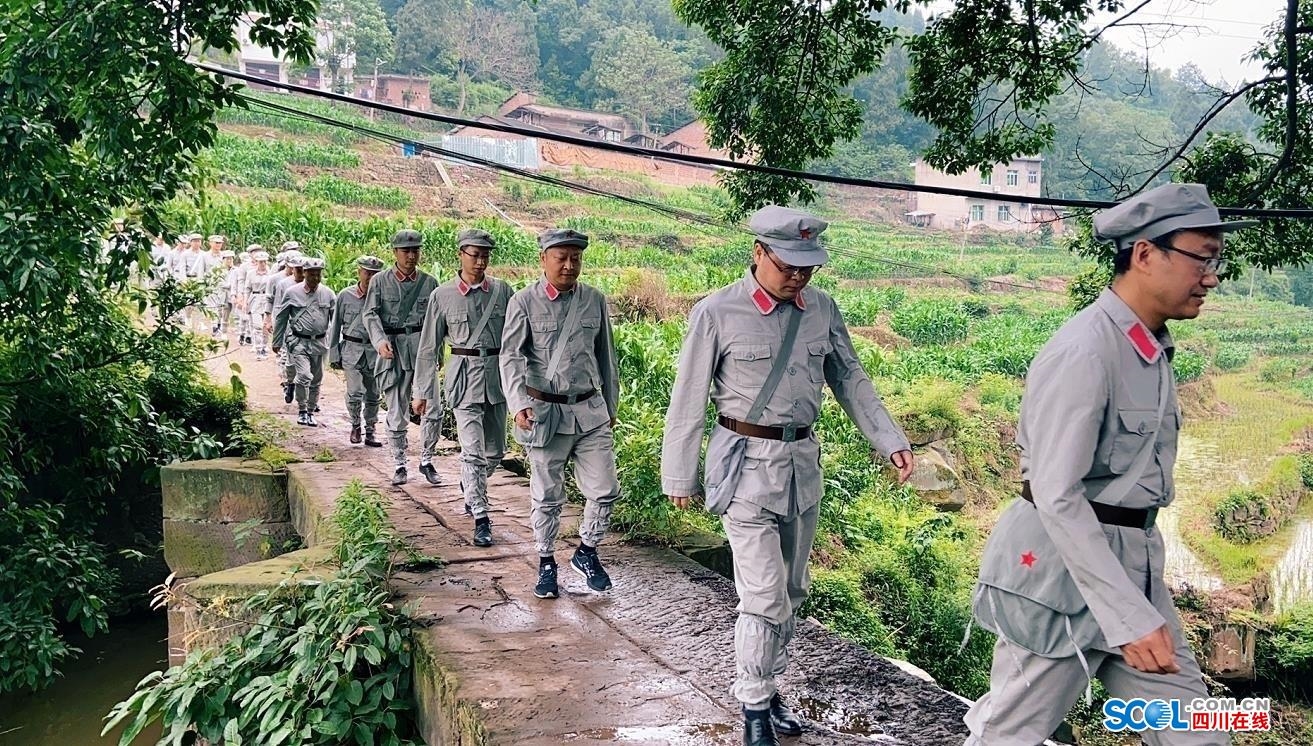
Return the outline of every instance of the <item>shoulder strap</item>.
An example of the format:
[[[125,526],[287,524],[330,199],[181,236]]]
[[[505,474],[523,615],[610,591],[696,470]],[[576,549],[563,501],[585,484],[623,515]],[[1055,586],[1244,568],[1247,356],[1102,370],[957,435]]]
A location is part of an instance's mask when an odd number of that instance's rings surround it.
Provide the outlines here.
[[[785,307],[790,316],[783,340],[767,378],[755,398],[747,416],[746,421],[754,424],[769,402],[776,390],[789,360],[800,323],[802,312],[790,303]]]
[[[478,341],[489,322],[493,311],[497,304],[498,300],[497,295],[500,295],[499,288],[494,286],[491,292],[486,293],[487,297],[487,303],[483,312],[466,343],[472,347],[478,345]]]
[[[1163,354],[1158,366],[1159,370],[1159,404],[1155,426],[1152,431],[1152,437],[1146,438],[1142,448],[1126,472],[1107,485],[1099,495],[1099,502],[1116,504],[1127,495],[1134,485],[1138,482],[1154,453],[1160,430],[1163,422],[1166,402],[1169,397],[1172,378],[1170,364]]]
[[[567,301],[570,305],[561,328],[558,333],[556,340],[556,345],[548,364],[545,374],[545,379],[549,384],[554,378],[565,350],[574,332],[577,321],[578,313],[581,302],[578,296],[583,291],[577,286],[571,293],[571,297]]]

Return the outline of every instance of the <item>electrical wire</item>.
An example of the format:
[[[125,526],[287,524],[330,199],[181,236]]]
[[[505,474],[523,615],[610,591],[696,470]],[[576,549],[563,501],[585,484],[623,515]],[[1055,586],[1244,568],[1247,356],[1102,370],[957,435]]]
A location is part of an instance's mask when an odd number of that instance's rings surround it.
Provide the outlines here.
[[[432,144],[416,142],[372,128],[305,111],[283,104],[265,101],[245,94],[238,94],[240,98],[251,104],[272,110],[289,117],[341,128],[390,145],[408,145],[420,152],[430,152],[447,159],[463,162],[521,179],[627,203],[700,228],[715,228],[749,236],[755,235],[743,226],[729,223],[699,213],[613,192],[597,187],[457,152]],[[871,261],[902,269],[929,274],[940,274],[969,284],[984,283],[1037,292],[1062,293],[1044,287],[1001,280],[986,280],[939,267],[885,257],[863,250],[827,243],[825,248],[831,253],[849,258]]]
[[[651,159],[733,170],[748,171],[818,182],[888,190],[958,196],[1000,202],[1084,209],[1100,209],[1113,206],[1116,202],[1097,200],[1080,200],[1045,197],[1029,197],[973,190],[846,177],[788,169],[693,154],[651,150],[614,142],[570,135],[495,122],[484,122],[431,112],[422,112],[394,105],[255,76],[191,59],[192,64],[200,70],[264,86],[283,89],[309,96],[456,126],[461,126],[547,140]],[[1313,220],[1313,209],[1224,208],[1218,208],[1222,215],[1239,217],[1282,218]]]

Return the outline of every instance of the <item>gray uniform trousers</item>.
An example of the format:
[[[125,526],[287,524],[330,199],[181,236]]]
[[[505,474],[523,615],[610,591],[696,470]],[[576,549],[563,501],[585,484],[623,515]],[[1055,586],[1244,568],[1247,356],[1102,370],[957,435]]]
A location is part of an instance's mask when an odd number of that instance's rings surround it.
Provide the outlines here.
[[[263,301],[264,295],[254,295],[248,303],[248,309],[245,314],[248,320],[248,331],[252,345],[257,351],[262,352],[267,348],[264,326],[265,303]]]
[[[798,514],[779,515],[753,503],[735,498],[722,516],[722,523],[733,553],[734,580],[739,600],[735,636],[737,676],[730,693],[748,709],[765,709],[776,692],[775,678],[785,672],[788,662],[787,647],[795,630],[797,612],[807,597],[810,585],[809,555],[817,529],[819,503]]]
[[[363,412],[363,422],[366,430],[374,431],[377,424],[381,398],[374,371],[374,365],[369,356],[361,356],[358,364],[343,366],[346,383],[345,404],[352,426],[360,426]]]
[[[602,541],[609,524],[614,502],[620,497],[620,487],[616,474],[613,430],[608,422],[585,433],[556,433],[541,447],[525,446],[530,465],[531,521],[536,549],[541,557],[553,555],[560,524],[560,513],[566,502],[565,483],[565,465],[572,458],[577,486],[586,500],[585,509],[579,532],[582,542],[595,547]]]
[[[300,410],[313,411],[318,404],[323,372],[325,352],[317,340],[292,336],[287,348],[294,373],[292,380],[295,386],[295,397]]]
[[[507,403],[490,404],[483,402],[465,404],[453,408],[461,454],[461,485],[465,504],[470,508],[473,518],[485,517],[488,509],[487,478],[494,472],[504,456],[508,410]]]
[[[1097,649],[1084,650],[1084,665],[1079,657],[1046,658],[999,639],[996,643],[991,672],[991,689],[972,706],[964,720],[971,732],[964,746],[1038,746],[1051,736],[1085,690],[1089,677],[1100,679],[1113,697],[1188,701],[1208,696],[1198,664],[1184,635],[1169,591],[1161,579],[1154,580],[1154,604],[1166,621],[1174,643],[1179,672],[1174,674],[1148,674],[1130,667],[1121,655]],[[1232,741],[1226,732],[1146,730],[1138,734],[1147,746],[1225,746]]]
[[[445,413],[441,400],[436,398],[429,401],[425,412],[421,419],[421,450],[420,461],[421,465],[430,464],[436,453],[437,443],[440,438],[442,423]]]
[[[407,370],[394,365],[389,386],[383,390],[383,396],[387,409],[385,424],[389,432],[395,467],[402,468],[407,465],[406,452],[408,442],[409,408],[414,374],[413,370]]]

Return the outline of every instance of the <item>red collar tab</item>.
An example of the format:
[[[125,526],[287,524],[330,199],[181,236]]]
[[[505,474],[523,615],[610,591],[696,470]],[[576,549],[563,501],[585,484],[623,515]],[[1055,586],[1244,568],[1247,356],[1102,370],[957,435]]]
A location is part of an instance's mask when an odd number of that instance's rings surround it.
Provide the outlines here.
[[[490,292],[491,284],[487,276],[479,286],[472,286],[465,282],[462,278],[458,276],[458,290],[462,296],[468,295],[470,291],[476,288],[476,287],[484,292]]]
[[[1146,363],[1155,363],[1162,352],[1162,348],[1143,323],[1136,321],[1125,333],[1135,350]]]
[[[751,295],[751,299],[756,307],[762,315],[767,315],[774,311],[778,306],[778,302],[765,291],[761,287],[757,287]],[[793,303],[801,310],[806,310],[805,301],[801,292],[794,298]]]
[[[418,272],[418,268],[408,275],[404,274],[398,269],[394,269],[394,275],[399,282],[408,282],[416,280]]]
[[[549,300],[554,301],[562,294],[554,285],[547,281],[544,281],[544,288],[546,296]]]

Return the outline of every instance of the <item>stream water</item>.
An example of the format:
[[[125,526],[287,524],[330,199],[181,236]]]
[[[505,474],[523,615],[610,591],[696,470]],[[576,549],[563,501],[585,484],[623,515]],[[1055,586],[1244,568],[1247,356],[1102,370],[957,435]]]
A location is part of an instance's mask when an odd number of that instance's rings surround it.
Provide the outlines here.
[[[118,743],[119,731],[100,737],[104,717],[115,704],[129,696],[138,682],[151,671],[162,670],[167,664],[167,625],[163,614],[114,621],[108,635],[69,640],[84,652],[51,687],[36,694],[8,695],[0,698],[0,746],[111,746]],[[136,746],[156,743],[161,730],[157,726],[148,729],[131,743]]]

